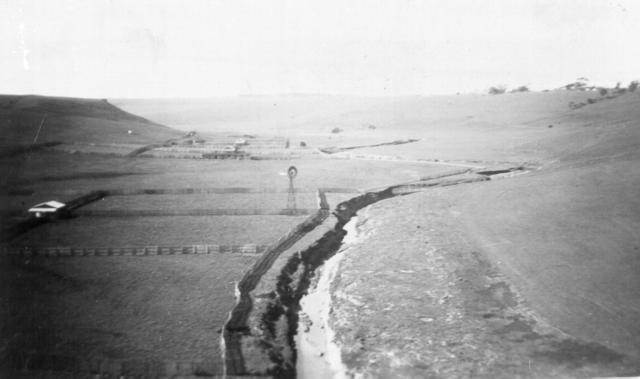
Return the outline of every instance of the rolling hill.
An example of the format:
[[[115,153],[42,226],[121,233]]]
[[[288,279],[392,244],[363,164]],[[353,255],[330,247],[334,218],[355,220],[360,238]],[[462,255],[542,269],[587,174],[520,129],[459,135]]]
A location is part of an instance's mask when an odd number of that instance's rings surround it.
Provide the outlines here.
[[[30,95],[0,95],[0,144],[3,150],[39,143],[118,143],[143,144],[161,141],[182,135],[181,133],[164,126],[124,111],[111,104],[106,100],[53,97]],[[41,122],[43,126],[38,134]]]

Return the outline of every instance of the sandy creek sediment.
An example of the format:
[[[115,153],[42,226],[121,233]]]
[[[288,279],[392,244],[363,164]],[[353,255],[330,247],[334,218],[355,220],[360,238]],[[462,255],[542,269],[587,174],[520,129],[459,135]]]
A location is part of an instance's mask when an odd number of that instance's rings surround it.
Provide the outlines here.
[[[349,249],[349,245],[355,242],[358,238],[357,224],[358,219],[356,215],[343,227],[347,233],[343,240],[343,245],[338,253],[325,262],[320,271],[320,276],[315,287],[309,290],[308,294],[300,299],[300,306],[298,332],[295,338],[297,353],[296,369],[298,378],[309,379],[338,378],[345,378],[346,368],[341,359],[340,347],[334,341],[335,334],[331,327],[329,319],[331,311],[331,285],[338,271],[339,266],[342,259]]]

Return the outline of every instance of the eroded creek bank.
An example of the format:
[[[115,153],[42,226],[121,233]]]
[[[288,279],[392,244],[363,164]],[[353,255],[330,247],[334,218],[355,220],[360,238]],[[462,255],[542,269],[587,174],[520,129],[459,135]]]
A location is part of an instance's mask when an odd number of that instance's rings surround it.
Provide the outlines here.
[[[238,285],[237,304],[224,328],[222,340],[226,375],[286,377],[304,376],[304,370],[297,372],[296,334],[308,332],[309,321],[321,324],[318,338],[324,341],[317,354],[322,354],[327,375],[361,375],[368,377],[509,377],[588,376],[635,372],[636,366],[623,356],[596,343],[577,340],[548,325],[531,312],[518,294],[483,255],[474,250],[451,218],[444,214],[450,206],[443,187],[488,180],[491,174],[502,175],[503,171],[494,170],[484,174],[467,171],[427,178],[420,181],[366,193],[339,204],[332,213],[322,208],[261,258]],[[368,225],[382,223],[362,241],[346,244],[350,254],[338,255],[349,268],[348,272],[338,271],[335,256],[343,246],[350,225],[354,229],[354,215],[365,207],[363,219]],[[323,309],[319,319],[309,320],[300,303],[310,291],[312,295],[320,294],[316,310]],[[422,196],[400,197],[429,187],[428,205]],[[397,212],[398,209],[420,209],[420,212]],[[429,228],[426,233],[420,231],[420,225]]]
[[[297,329],[300,299],[305,295],[317,268],[337,252],[346,233],[344,227],[359,209],[383,199],[395,196],[392,187],[378,192],[367,193],[340,204],[324,223],[334,224],[322,236],[303,250],[297,250],[293,244],[285,253],[268,260],[272,262],[257,263],[251,271],[255,272],[271,263],[270,268],[266,269],[256,283],[247,286],[245,280],[238,284],[237,306],[231,313],[223,332],[225,370],[227,375],[269,375],[277,377],[296,377],[296,356],[294,338]],[[307,241],[300,241],[300,245],[304,245]]]
[[[368,192],[339,204],[331,214],[324,208],[302,224],[288,237],[297,236],[301,238],[286,238],[277,244],[261,258],[237,285],[237,302],[224,328],[222,341],[224,354],[225,370],[226,375],[244,375],[286,377],[296,377],[296,362],[295,337],[299,321],[300,301],[307,292],[317,269],[338,252],[346,234],[345,225],[363,208],[382,200],[415,192],[421,188],[450,185],[488,180],[487,176],[475,175],[469,171],[462,173],[458,172],[452,174],[426,178],[416,183],[396,185],[377,191]],[[300,237],[300,232],[305,232],[304,236]]]

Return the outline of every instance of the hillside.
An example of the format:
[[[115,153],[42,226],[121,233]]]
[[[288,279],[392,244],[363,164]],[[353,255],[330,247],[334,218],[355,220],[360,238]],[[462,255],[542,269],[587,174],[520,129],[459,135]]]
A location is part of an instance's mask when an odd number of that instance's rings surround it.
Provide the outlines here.
[[[547,93],[514,94],[473,98],[452,98],[435,103],[406,102],[395,105],[394,110],[404,109],[415,125],[397,122],[398,133],[421,139],[419,143],[358,150],[366,153],[406,157],[459,159],[459,163],[486,165],[499,161],[534,168],[522,175],[493,178],[490,182],[435,189],[377,204],[359,215],[360,240],[351,246],[336,275],[331,319],[348,373],[374,376],[425,377],[441,375],[455,377],[565,377],[637,375],[640,356],[640,295],[637,290],[640,285],[640,204],[637,190],[640,186],[640,93],[627,93],[611,99],[589,103],[597,95],[587,92],[554,91]],[[587,102],[587,106],[576,109],[569,108],[570,102]],[[355,311],[351,298],[367,304]],[[483,353],[478,354],[474,347],[481,344]],[[374,368],[366,362],[378,362]]]
[[[497,181],[481,187],[455,190],[452,195],[466,232],[489,257],[508,275],[534,308],[560,329],[590,341],[597,341],[634,357],[640,357],[640,295],[636,289],[640,287],[640,203],[638,193],[640,182],[640,95],[629,94],[608,102],[596,104],[564,114],[549,117],[544,121],[567,126],[567,130],[560,134],[523,144],[522,148],[535,149],[542,152],[544,166],[540,170],[508,180]]]
[[[197,130],[202,133],[221,132],[277,134],[299,138],[317,147],[366,145],[412,138],[421,139],[416,144],[356,150],[364,154],[398,155],[407,158],[450,160],[543,160],[563,152],[566,142],[575,145],[584,143],[584,126],[595,126],[602,122],[617,122],[634,118],[636,114],[633,104],[637,103],[640,93],[628,93],[610,100],[592,91],[572,91],[556,90],[547,92],[514,93],[495,96],[481,95],[384,97],[358,97],[313,95],[247,96],[191,100],[134,100],[118,99],[112,101],[121,108],[184,131]],[[578,109],[570,109],[570,103],[588,103],[589,99],[603,100]],[[330,133],[335,128],[339,128],[341,133]],[[574,135],[583,137],[572,142]]]
[[[193,128],[202,131],[236,131],[246,129],[250,131],[294,131],[307,134],[325,133],[338,126],[348,132],[362,131],[371,125],[376,126],[376,133],[392,130],[398,132],[426,126],[430,127],[483,124],[499,125],[506,122],[532,121],[542,116],[569,112],[569,102],[583,102],[590,97],[599,97],[597,93],[576,91],[551,91],[507,94],[498,96],[478,95],[437,96],[371,97],[312,95],[239,96],[204,99],[109,99],[113,104],[125,110],[173,127]]]
[[[0,145],[5,149],[14,148],[18,145],[29,145],[33,143],[43,118],[44,123],[37,137],[37,143],[57,142],[68,143],[121,143],[142,144],[166,140],[181,135],[177,131],[124,111],[104,100],[52,97],[29,95],[22,96],[14,95],[0,95]]]

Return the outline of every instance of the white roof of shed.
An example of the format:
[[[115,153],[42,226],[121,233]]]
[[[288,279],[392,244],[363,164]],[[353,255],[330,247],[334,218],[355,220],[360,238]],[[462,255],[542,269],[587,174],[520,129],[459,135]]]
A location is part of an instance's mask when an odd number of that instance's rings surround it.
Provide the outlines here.
[[[54,200],[46,202],[35,205],[29,209],[29,211],[50,210],[56,210],[65,206],[67,204],[65,204]]]

